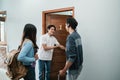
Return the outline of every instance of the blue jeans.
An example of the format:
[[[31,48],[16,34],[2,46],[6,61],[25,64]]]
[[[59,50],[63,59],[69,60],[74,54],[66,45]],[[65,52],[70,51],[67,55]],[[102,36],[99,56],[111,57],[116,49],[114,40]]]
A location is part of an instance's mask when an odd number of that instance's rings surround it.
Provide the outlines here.
[[[50,73],[51,61],[40,60],[38,61],[39,67],[39,80],[50,80]],[[45,69],[45,70],[44,71],[44,69]],[[44,78],[43,79],[43,77],[44,77]]]
[[[82,69],[82,65],[81,65],[78,70],[68,70],[67,73],[67,79],[65,80],[79,80],[77,79],[80,74]]]

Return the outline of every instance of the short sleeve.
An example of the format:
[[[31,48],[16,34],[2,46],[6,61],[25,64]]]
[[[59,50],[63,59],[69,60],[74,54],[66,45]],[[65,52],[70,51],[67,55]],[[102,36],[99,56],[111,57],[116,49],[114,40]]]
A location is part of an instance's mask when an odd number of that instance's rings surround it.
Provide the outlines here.
[[[60,44],[56,38],[55,39],[55,44],[60,45]]]
[[[42,36],[41,39],[41,44],[47,44],[47,40],[45,36]]]

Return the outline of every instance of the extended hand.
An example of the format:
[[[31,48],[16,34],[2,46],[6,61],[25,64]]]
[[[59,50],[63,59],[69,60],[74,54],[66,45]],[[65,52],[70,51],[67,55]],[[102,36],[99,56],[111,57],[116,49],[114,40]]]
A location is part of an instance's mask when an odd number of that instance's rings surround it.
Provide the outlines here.
[[[34,56],[36,61],[38,58],[38,54],[34,54],[36,55]]]
[[[60,76],[65,76],[66,75],[66,71],[62,70],[60,70],[59,73]]]
[[[65,50],[65,47],[62,45],[59,46],[60,48]]]

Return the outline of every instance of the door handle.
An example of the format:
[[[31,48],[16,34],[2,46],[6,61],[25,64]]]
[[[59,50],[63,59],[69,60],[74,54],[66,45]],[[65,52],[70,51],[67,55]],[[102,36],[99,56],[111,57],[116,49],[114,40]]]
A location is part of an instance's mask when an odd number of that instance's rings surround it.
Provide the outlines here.
[[[59,25],[59,30],[62,30],[62,25]]]

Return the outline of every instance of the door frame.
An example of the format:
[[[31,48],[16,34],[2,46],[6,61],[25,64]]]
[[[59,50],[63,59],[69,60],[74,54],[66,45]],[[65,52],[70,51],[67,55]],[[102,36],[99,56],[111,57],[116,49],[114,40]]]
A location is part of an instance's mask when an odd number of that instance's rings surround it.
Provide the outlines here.
[[[73,11],[72,17],[74,17],[74,7],[66,7],[68,8],[63,8],[50,10],[44,11],[42,13],[42,34],[45,34],[46,32],[46,15],[50,13],[60,12],[67,11]]]

